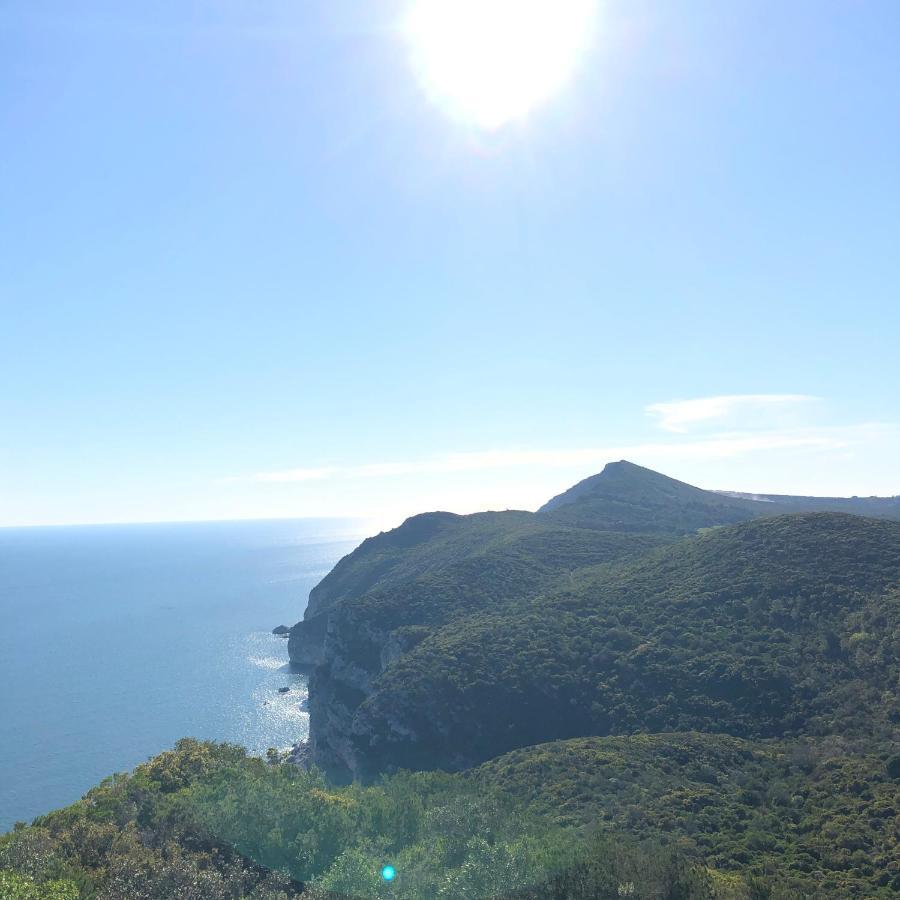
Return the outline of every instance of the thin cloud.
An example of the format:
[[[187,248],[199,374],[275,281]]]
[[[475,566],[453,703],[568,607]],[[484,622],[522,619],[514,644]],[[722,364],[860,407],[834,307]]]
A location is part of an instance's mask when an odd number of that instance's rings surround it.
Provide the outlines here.
[[[298,482],[320,480],[325,479],[340,472],[340,468],[332,467],[320,467],[316,468],[297,468],[279,472],[263,473],[254,474],[251,480],[262,483],[271,482],[281,483],[288,482]],[[244,479],[227,479],[231,481]]]
[[[808,410],[811,406],[819,401],[817,397],[799,394],[747,394],[743,395],[725,395],[651,404],[645,409],[648,414],[658,417],[658,424],[664,430],[675,433],[686,433],[699,424],[722,423],[728,421],[750,420],[756,422],[782,416],[786,414],[797,415]]]
[[[897,426],[874,423],[851,426],[758,432],[723,432],[699,438],[632,444],[546,450],[512,449],[453,453],[419,460],[298,468],[254,474],[250,476],[226,479],[230,483],[247,481],[266,484],[292,483],[333,479],[365,479],[398,478],[418,475],[531,467],[541,468],[600,467],[610,461],[626,458],[633,461],[700,460],[727,459],[761,452],[782,451],[832,451],[845,450],[857,444],[896,434]]]

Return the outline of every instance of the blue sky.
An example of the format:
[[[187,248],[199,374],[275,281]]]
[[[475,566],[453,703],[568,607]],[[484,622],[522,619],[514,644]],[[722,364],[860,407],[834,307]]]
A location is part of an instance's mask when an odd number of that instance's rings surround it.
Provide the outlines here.
[[[5,0],[0,18],[0,525],[354,514],[390,521],[425,508],[530,507],[621,456],[708,487],[811,493],[900,494],[900,53],[900,6],[896,2],[603,0],[596,35],[568,85],[524,119],[488,132],[450,115],[424,91],[400,28],[412,0],[275,0],[143,3]]]

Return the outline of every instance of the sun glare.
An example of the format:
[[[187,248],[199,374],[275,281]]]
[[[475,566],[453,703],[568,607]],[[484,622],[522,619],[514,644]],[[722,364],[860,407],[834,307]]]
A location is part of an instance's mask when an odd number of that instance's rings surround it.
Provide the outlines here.
[[[523,117],[557,92],[572,74],[589,41],[596,13],[596,0],[414,0],[405,27],[419,75],[433,100],[454,115],[478,127],[492,130]]]

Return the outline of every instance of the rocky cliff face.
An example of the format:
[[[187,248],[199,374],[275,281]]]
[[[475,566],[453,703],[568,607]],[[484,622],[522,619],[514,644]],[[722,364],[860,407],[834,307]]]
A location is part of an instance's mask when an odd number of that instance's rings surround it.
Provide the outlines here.
[[[321,647],[321,661],[311,672],[309,688],[310,700],[310,759],[334,781],[368,780],[382,767],[374,761],[373,750],[380,742],[363,713],[366,702],[373,694],[375,682],[385,669],[416,645],[429,632],[426,628],[404,627],[394,630],[385,629],[365,613],[349,608],[334,611],[328,618],[328,625]],[[418,735],[407,725],[401,724],[400,717],[382,717],[381,727],[391,730],[391,743],[402,742],[415,747]]]
[[[403,581],[420,574],[437,561],[438,566],[446,562],[441,553],[425,551],[417,555],[416,551],[444,536],[467,518],[443,511],[413,516],[396,529],[368,538],[353,552],[339,561],[332,570],[310,593],[303,620],[290,629],[289,656],[292,664],[300,668],[311,668],[322,665],[325,660],[325,641],[330,613],[344,601],[357,599],[376,586],[390,586],[397,580]]]
[[[354,717],[359,706],[370,693],[372,682],[379,672],[359,663],[360,659],[371,658],[379,652],[385,636],[358,632],[351,617],[342,617],[326,638],[327,647],[322,665],[313,670],[310,680],[310,747],[312,761],[336,781],[345,782],[362,776],[361,762],[357,757],[354,740]]]
[[[306,669],[321,665],[324,661],[324,643],[328,620],[328,614],[320,614],[303,620],[291,628],[288,639],[289,658],[293,666]]]
[[[365,777],[366,773],[354,739],[354,718],[360,705],[370,693],[373,680],[402,652],[400,642],[387,630],[374,627],[352,609],[333,604],[326,591],[320,591],[318,597],[311,596],[306,618],[292,627],[289,638],[289,654],[292,665],[310,671],[309,692],[310,736],[305,758],[326,772],[334,782],[344,783]]]

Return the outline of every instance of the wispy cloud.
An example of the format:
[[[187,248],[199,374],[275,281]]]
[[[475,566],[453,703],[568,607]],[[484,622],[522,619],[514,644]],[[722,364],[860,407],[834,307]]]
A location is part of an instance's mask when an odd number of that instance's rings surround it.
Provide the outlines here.
[[[783,418],[786,414],[797,417],[819,401],[817,397],[799,394],[747,394],[715,396],[650,404],[645,410],[649,414],[658,417],[658,425],[667,432],[686,433],[696,426],[716,424],[720,426],[724,423],[747,425],[748,421],[753,423],[770,422],[773,417]]]
[[[252,482],[264,484],[278,484],[340,479],[394,478],[420,475],[530,467],[543,468],[601,467],[607,462],[624,458],[648,464],[682,460],[716,460],[774,451],[837,451],[897,433],[896,426],[874,423],[860,425],[749,432],[723,432],[696,438],[678,438],[667,441],[545,450],[521,449],[501,449],[447,454],[419,460],[293,468],[279,471],[261,472],[244,477],[230,478],[228,482]]]
[[[261,483],[272,482],[279,483],[312,481],[325,479],[340,472],[338,467],[311,467],[309,468],[297,468],[279,472],[263,473],[258,473],[252,476],[250,480]],[[235,478],[228,481],[237,481],[245,479]]]

